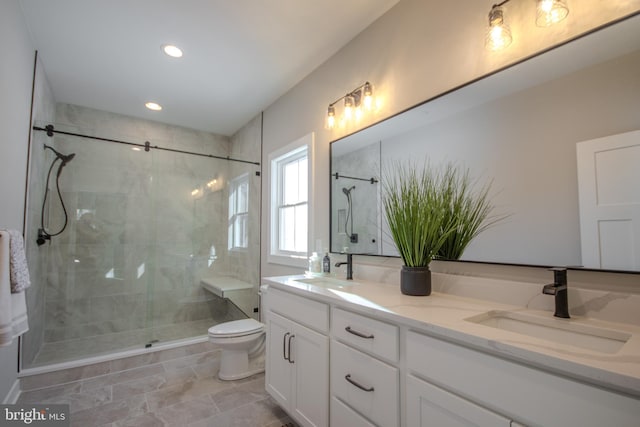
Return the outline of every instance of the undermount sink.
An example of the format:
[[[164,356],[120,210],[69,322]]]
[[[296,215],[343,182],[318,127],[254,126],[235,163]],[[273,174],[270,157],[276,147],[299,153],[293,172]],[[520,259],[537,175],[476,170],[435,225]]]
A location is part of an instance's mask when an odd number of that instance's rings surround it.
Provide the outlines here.
[[[569,320],[552,318],[554,317],[545,318],[517,312],[503,311],[490,311],[485,313],[465,319],[466,321],[549,341],[569,345],[603,353],[612,354],[618,352],[627,341],[631,338],[631,334],[625,332],[578,323]]]
[[[329,277],[314,277],[312,278],[296,279],[297,282],[299,282],[316,286],[332,288],[336,288],[340,289],[353,286],[359,283],[351,280],[345,280],[337,279]]]

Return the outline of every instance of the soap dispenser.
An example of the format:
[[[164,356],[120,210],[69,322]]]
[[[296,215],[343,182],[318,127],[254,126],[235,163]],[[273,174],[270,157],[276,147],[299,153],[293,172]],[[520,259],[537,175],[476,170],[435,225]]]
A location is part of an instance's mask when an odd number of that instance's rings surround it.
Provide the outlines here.
[[[330,272],[330,258],[328,254],[328,252],[326,252],[324,257],[323,258],[323,273],[325,274],[329,274]]]

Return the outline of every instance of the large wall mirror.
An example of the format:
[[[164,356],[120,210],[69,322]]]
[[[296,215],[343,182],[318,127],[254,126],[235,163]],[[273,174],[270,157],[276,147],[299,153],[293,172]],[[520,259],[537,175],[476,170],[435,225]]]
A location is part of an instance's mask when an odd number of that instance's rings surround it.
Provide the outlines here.
[[[497,263],[568,267],[640,272],[640,14],[611,25],[448,93],[331,144],[331,251],[397,257],[395,246],[386,228],[380,201],[380,179],[387,163],[411,159],[438,164],[451,162],[465,169],[479,182],[491,182],[491,197],[496,213],[510,215],[507,219],[479,235],[466,249],[460,260]]]

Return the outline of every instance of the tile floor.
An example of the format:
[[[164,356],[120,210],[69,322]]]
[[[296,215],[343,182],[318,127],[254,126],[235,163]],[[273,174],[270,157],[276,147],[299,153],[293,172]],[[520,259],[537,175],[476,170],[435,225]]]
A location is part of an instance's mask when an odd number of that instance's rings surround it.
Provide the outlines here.
[[[211,361],[200,354],[137,367],[128,370],[23,392],[18,403],[66,403],[70,405],[71,426],[84,427],[144,427],[151,426],[228,427],[297,427],[282,409],[278,407],[265,390],[263,374],[236,381],[222,381],[217,378],[217,360]]]

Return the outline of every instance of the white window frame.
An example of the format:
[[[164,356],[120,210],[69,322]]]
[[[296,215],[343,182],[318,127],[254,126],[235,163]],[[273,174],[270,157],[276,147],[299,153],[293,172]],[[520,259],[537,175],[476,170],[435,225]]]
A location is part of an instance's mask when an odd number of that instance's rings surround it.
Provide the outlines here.
[[[232,179],[229,184],[229,202],[228,235],[228,251],[245,251],[248,249],[249,197],[249,173],[245,173]],[[238,221],[244,217],[244,229],[246,245],[242,246],[236,245],[235,237],[236,231],[242,221]],[[247,191],[246,196],[247,200],[245,202],[246,210],[242,211],[238,209],[239,204],[238,189],[243,186],[247,186]]]
[[[313,208],[314,192],[313,180],[314,158],[314,134],[310,133],[287,145],[269,154],[269,171],[271,188],[270,197],[269,222],[270,226],[269,243],[269,251],[266,259],[270,263],[294,267],[308,268],[308,255],[312,239],[313,219],[314,212]],[[281,165],[292,159],[305,149],[307,154],[308,169],[307,186],[307,247],[305,252],[284,252],[279,250],[279,226],[278,203],[280,191],[279,169]]]

